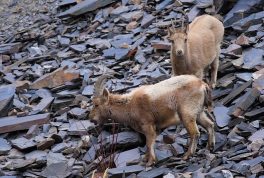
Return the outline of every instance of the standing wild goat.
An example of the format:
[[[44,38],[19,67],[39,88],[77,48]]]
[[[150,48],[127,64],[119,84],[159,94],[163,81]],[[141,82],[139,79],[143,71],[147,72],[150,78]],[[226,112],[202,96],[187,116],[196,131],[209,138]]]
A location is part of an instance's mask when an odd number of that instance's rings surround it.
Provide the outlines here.
[[[183,75],[179,76],[176,76],[153,85],[140,86],[129,93],[121,95],[119,94],[111,94],[104,86],[107,76],[101,76],[95,84],[94,96],[92,100],[93,102],[93,108],[91,111],[89,116],[92,122],[100,125],[104,123],[109,119],[113,120],[117,122],[126,124],[130,126],[135,130],[145,135],[146,139],[147,150],[144,161],[148,161],[147,166],[151,165],[155,162],[154,145],[156,137],[156,130],[182,123],[187,130],[191,138],[188,150],[183,159],[187,159],[195,152],[197,145],[197,141],[200,134],[196,122],[202,125],[207,131],[209,135],[208,144],[209,149],[213,148],[215,143],[214,130],[214,123],[209,119],[204,111],[204,105],[208,106],[211,104],[210,95],[210,89],[208,85],[193,75]]]
[[[211,67],[211,79],[210,84],[211,88],[214,88],[216,84],[218,67],[219,63],[220,46],[223,38],[224,32],[224,28],[223,24],[219,20],[212,16],[208,15],[203,15],[194,19],[194,21],[188,27],[188,21],[186,26],[184,24],[185,20],[182,20],[182,24],[180,28],[173,27],[168,29],[169,34],[169,38],[172,43],[171,48],[172,75],[193,74],[202,79],[203,77],[203,73],[205,68]],[[187,22],[189,17],[185,16],[184,19],[187,18]]]

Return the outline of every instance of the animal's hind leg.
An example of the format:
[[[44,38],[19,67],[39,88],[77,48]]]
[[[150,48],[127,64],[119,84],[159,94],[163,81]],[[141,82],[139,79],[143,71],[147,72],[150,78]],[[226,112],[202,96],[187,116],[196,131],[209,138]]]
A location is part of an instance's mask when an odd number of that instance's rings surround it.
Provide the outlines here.
[[[208,117],[204,111],[200,114],[200,117],[198,117],[197,122],[207,130],[208,134],[208,143],[207,148],[212,151],[214,149],[215,141],[214,124]]]
[[[215,88],[216,85],[217,75],[219,64],[219,59],[220,49],[220,45],[217,50],[216,56],[214,60],[210,66],[211,66],[211,77],[210,86],[211,88]]]
[[[146,142],[147,150],[144,160],[144,161],[148,161],[146,165],[147,166],[151,166],[156,160],[155,154],[154,151],[154,145],[156,137],[156,131],[154,126],[150,124],[145,124],[147,125],[143,125],[142,128],[144,134],[146,138]]]
[[[190,113],[190,111],[184,111],[186,112],[181,112],[181,120],[186,129],[190,136],[190,142],[188,150],[183,157],[183,161],[184,160],[188,159],[191,155],[193,155],[197,147],[198,137],[199,139],[200,133],[198,129],[197,122],[196,124],[197,113],[193,112]]]

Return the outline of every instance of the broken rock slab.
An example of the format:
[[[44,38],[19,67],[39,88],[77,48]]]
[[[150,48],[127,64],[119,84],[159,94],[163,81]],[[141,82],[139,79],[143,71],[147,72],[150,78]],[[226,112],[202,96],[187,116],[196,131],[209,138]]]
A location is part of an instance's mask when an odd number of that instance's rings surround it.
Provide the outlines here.
[[[65,67],[58,68],[58,69],[50,73],[46,74],[35,81],[30,85],[30,88],[33,89],[50,88],[58,87],[58,86],[62,85],[66,82],[74,80],[79,78],[79,71],[74,69],[67,69],[66,65]]]
[[[20,48],[22,48],[22,43],[18,42],[17,43],[13,43],[3,44],[0,45],[0,54],[11,54],[19,52]]]
[[[228,114],[229,109],[227,107],[223,106],[216,106],[213,111],[214,115],[216,119],[216,124],[217,122],[218,127],[223,127],[227,126],[231,118]]]
[[[107,144],[111,144],[114,137],[116,139],[116,143],[121,146],[126,146],[133,145],[137,144],[141,142],[141,139],[139,134],[135,132],[119,132],[121,133],[111,135],[107,137],[105,143],[103,143],[104,145]]]
[[[69,176],[70,172],[70,168],[68,166],[67,162],[59,162],[57,163],[53,163],[48,166],[42,171],[41,175],[44,177],[50,178],[52,177],[56,178],[54,177],[67,178],[65,177]]]
[[[250,0],[252,1],[244,0],[239,0],[234,6],[226,15],[224,19],[224,25],[225,27],[229,27],[234,23],[250,15],[254,12],[256,12],[257,8],[264,3],[264,1],[262,0]]]
[[[12,107],[13,101],[14,96],[16,91],[16,87],[13,85],[8,85],[4,86],[1,86],[0,89],[0,117],[8,116],[7,115],[8,113],[10,108]]]
[[[114,161],[115,161],[115,165],[118,167],[123,167],[127,166],[127,164],[140,159],[140,153],[139,148],[135,148],[135,149],[125,151],[118,154],[116,154]]]
[[[248,139],[249,140],[253,142],[254,141],[264,139],[264,129],[260,129],[262,130],[259,130],[252,134]]]
[[[7,154],[11,149],[11,145],[8,143],[6,139],[0,138],[0,156],[3,155]]]
[[[258,24],[261,24],[262,22],[263,17],[264,19],[264,11],[263,11],[256,13],[252,14],[249,16],[238,21],[233,24],[232,23],[232,28],[235,30],[239,31],[243,31],[247,30],[250,26]]]
[[[14,140],[11,140],[12,146],[16,148],[21,151],[28,150],[32,149],[36,147],[36,143],[31,139],[27,139],[23,137],[19,138],[18,138]]]
[[[169,168],[154,168],[148,171],[143,171],[138,174],[137,173],[137,178],[153,178],[160,177],[169,173],[170,169],[169,171]]]
[[[67,10],[59,14],[58,13],[58,17],[75,16],[77,16],[83,14],[87,12],[93,11],[101,7],[103,7],[116,1],[117,0],[85,0],[81,2]]]
[[[242,67],[245,69],[251,69],[257,66],[257,65],[264,66],[264,59],[263,61],[264,50],[255,48],[250,48],[243,51],[243,59],[244,63]]]
[[[50,115],[49,113],[44,113],[46,114],[41,114],[28,116],[20,117],[15,116],[5,117],[0,119],[0,133],[5,133],[15,131],[24,130],[28,129],[33,125],[39,125],[47,123],[49,121]]]
[[[74,120],[70,120],[70,126],[68,131],[70,135],[86,135],[88,131],[94,128],[96,126],[93,123],[88,120],[80,120],[82,121]]]
[[[116,168],[108,169],[108,172],[109,178],[118,178],[122,177],[123,173],[124,174],[127,176],[133,173],[138,173],[144,170],[145,168],[143,166],[137,165],[132,165],[134,166],[129,166]]]

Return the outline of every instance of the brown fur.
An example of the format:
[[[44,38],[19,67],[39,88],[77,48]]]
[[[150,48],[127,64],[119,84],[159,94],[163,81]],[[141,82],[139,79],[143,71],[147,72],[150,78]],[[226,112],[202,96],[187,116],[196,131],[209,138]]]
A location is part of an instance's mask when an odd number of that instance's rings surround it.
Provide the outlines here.
[[[156,137],[156,130],[168,127],[169,126],[183,123],[191,137],[191,140],[189,148],[183,158],[186,159],[195,152],[199,135],[199,131],[196,122],[200,123],[204,127],[205,127],[209,134],[208,147],[213,148],[215,143],[214,138],[214,125],[204,112],[204,105],[207,101],[206,97],[208,85],[193,75],[182,75],[180,76],[176,76],[153,85],[142,86],[133,90],[131,93],[121,95],[109,93],[107,89],[104,89],[102,95],[93,98],[93,104],[94,106],[90,113],[90,117],[91,121],[95,121],[101,125],[109,119],[111,119],[117,122],[127,124],[137,131],[144,134],[146,137],[147,152],[145,156],[145,161],[148,161],[147,166],[151,165],[155,162],[154,145]]]
[[[192,74],[202,79],[204,70],[209,66],[211,67],[211,78],[210,85],[213,89],[215,86],[217,77],[217,73],[219,62],[220,46],[223,38],[224,32],[224,26],[219,20],[212,16],[208,15],[203,15],[194,19],[194,20],[189,26],[189,28],[178,28],[180,29],[169,28],[169,38],[172,42],[171,51],[172,75]]]

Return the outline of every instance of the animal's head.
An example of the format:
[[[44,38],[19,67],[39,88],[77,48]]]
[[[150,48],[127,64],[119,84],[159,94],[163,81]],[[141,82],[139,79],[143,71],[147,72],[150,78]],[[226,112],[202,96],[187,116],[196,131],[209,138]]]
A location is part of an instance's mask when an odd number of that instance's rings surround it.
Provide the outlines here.
[[[185,17],[182,21],[181,19],[181,27],[175,28],[175,22],[173,23],[172,21],[172,27],[169,27],[168,30],[168,35],[169,39],[171,42],[173,46],[172,46],[173,48],[172,49],[175,55],[180,57],[184,55],[186,51],[187,42],[188,38],[188,21],[186,26],[185,21]]]
[[[91,111],[90,112],[89,117],[91,121],[92,122],[100,125],[107,121],[107,116],[109,105],[108,107],[109,96],[109,92],[104,86],[106,79],[110,76],[104,75],[103,75],[99,77],[94,86],[94,93],[92,101],[93,105],[93,107]]]

